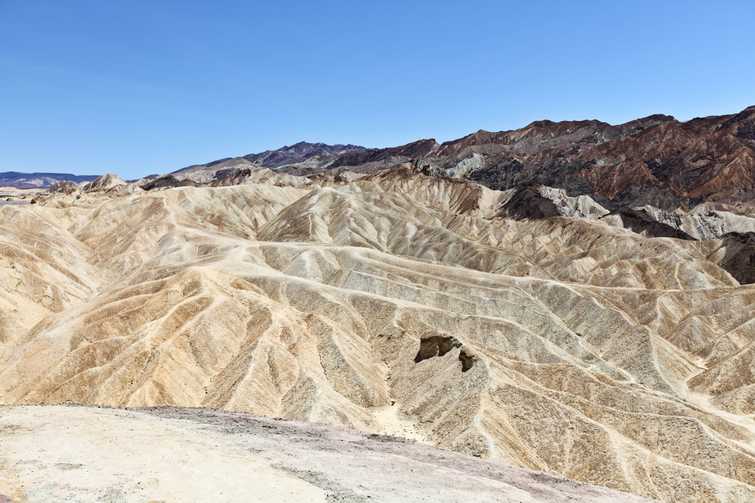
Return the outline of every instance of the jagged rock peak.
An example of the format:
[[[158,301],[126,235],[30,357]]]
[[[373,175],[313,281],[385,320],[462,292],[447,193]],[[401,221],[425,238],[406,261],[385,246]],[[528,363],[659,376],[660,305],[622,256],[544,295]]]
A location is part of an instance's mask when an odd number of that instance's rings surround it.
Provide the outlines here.
[[[122,179],[117,175],[112,173],[107,173],[84,185],[83,189],[85,192],[102,191],[107,191],[118,186],[127,185],[127,182]]]

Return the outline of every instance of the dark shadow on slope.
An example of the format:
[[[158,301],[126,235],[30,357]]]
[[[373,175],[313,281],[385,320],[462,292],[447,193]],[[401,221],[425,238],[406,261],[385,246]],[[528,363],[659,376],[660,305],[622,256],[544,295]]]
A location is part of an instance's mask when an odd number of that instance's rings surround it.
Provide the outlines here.
[[[473,367],[476,359],[464,350],[461,342],[453,337],[441,336],[436,335],[421,339],[419,349],[414,361],[418,363],[430,358],[443,356],[455,348],[460,348],[459,358],[462,368],[462,372],[465,372]]]
[[[731,274],[741,284],[750,284],[755,283],[755,233],[750,232],[748,233],[728,233],[722,237],[726,252],[724,257],[719,265]]]

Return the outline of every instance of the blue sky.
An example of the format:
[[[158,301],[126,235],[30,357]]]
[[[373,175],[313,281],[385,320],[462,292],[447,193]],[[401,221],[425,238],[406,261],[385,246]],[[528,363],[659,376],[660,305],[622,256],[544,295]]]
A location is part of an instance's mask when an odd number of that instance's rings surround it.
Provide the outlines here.
[[[206,1],[162,1],[0,0],[0,170],[96,173],[115,171],[126,177],[173,170],[189,164],[273,148],[301,140],[381,146],[395,145],[426,137],[448,140],[479,129],[498,130],[520,127],[536,119],[596,118],[615,123],[654,113],[668,113],[680,118],[735,112],[755,103],[755,1],[441,1]]]

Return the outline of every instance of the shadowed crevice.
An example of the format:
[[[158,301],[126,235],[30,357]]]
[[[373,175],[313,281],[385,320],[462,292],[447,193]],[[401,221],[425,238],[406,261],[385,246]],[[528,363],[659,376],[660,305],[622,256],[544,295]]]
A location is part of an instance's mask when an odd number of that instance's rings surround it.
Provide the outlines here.
[[[453,337],[441,336],[431,336],[426,338],[420,339],[420,346],[414,360],[416,364],[433,357],[442,357],[454,348],[460,348],[460,352],[458,358],[461,363],[462,368],[462,372],[465,372],[473,367],[475,361],[475,357],[464,350],[461,342]]]

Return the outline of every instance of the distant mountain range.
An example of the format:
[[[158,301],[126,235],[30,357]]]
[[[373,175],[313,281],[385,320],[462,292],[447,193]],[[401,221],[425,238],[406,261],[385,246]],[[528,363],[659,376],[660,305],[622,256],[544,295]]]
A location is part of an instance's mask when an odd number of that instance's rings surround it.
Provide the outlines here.
[[[617,125],[594,120],[553,122],[548,120],[536,121],[520,129],[497,132],[479,131],[455,140],[439,143],[433,139],[423,139],[397,147],[373,148],[351,145],[300,142],[277,149],[189,166],[170,174],[181,183],[213,183],[221,173],[224,180],[237,179],[233,170],[247,171],[262,168],[293,175],[314,175],[329,171],[371,172],[410,165],[427,174],[469,179],[491,188],[501,190],[543,185],[565,190],[571,196],[588,195],[607,208],[615,209],[648,204],[665,209],[693,206],[704,201],[734,203],[755,199],[755,105],[736,114],[698,118],[683,123],[667,115],[653,115]],[[89,182],[96,177],[51,173],[10,173],[0,173],[0,185],[24,188],[44,188],[58,181]],[[166,187],[176,182],[161,181]]]
[[[48,188],[55,183],[66,181],[77,183],[94,181],[98,176],[90,175],[78,175],[63,173],[48,173],[44,172],[34,173],[8,172],[0,172],[0,187],[11,187],[23,189]]]
[[[231,168],[263,167],[291,174],[306,175],[334,169],[361,172],[392,168],[412,164],[429,174],[466,178],[498,190],[544,185],[564,189],[571,195],[589,195],[609,208],[649,204],[668,209],[680,206],[691,206],[703,201],[736,202],[755,198],[755,105],[736,114],[707,117],[681,122],[668,115],[653,115],[617,125],[594,120],[553,122],[548,120],[536,121],[521,129],[497,132],[479,131],[456,140],[440,143],[433,139],[423,139],[402,146],[376,149],[350,145],[331,145],[302,142],[276,150],[219,160],[182,169],[175,175],[212,178],[216,172]]]

